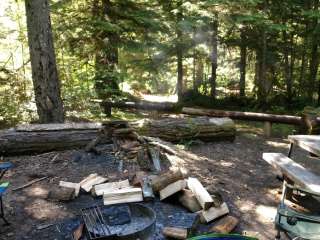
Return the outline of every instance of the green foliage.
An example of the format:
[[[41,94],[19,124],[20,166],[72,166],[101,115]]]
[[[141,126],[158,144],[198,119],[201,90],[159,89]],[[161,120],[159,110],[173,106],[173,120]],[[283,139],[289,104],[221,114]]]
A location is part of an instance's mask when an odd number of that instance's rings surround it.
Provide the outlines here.
[[[72,116],[100,119],[104,117],[98,105],[91,100],[99,98],[103,100],[108,98],[125,99],[131,96],[120,92],[129,86],[134,94],[147,93],[168,95],[176,93],[177,71],[177,50],[183,50],[183,62],[184,100],[185,104],[239,110],[263,110],[281,113],[302,111],[305,105],[315,106],[320,102],[319,75],[318,66],[320,35],[320,13],[318,1],[279,0],[190,0],[186,1],[176,0],[121,0],[113,1],[91,0],[64,1],[54,0],[51,3],[51,16],[54,35],[57,64],[62,85],[62,95],[68,116]],[[36,114],[33,98],[27,40],[23,1],[4,0],[5,11],[0,12],[3,16],[0,20],[0,62],[2,78],[0,81],[1,103],[0,107],[1,121],[6,124],[32,120]],[[213,20],[218,21],[218,42],[217,97],[215,101],[209,96],[212,58],[211,54],[213,33],[211,26]],[[240,61],[240,49],[243,45],[246,50],[246,97],[239,97]],[[262,91],[265,99],[260,99]]]

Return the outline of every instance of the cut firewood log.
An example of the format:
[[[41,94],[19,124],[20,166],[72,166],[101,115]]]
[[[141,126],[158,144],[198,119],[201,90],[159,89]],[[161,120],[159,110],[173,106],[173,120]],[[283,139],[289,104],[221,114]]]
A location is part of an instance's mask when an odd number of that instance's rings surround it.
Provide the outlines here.
[[[154,191],[157,192],[158,192],[170,184],[179,180],[181,180],[187,177],[188,173],[185,169],[181,168],[177,168],[170,170],[152,179],[152,186]]]
[[[203,210],[199,212],[201,222],[203,223],[207,223],[216,219],[220,217],[229,213],[229,209],[226,203],[224,203],[219,207],[212,207],[207,210]]]
[[[97,174],[90,174],[89,176],[84,179],[80,182],[80,185],[83,190],[87,192],[90,192],[93,186],[99,184],[106,182],[109,179],[100,176]]]
[[[131,141],[127,142],[122,145],[121,144],[121,149],[125,151],[129,151],[128,152],[133,150],[137,150],[138,146],[139,148],[141,144],[137,141]]]
[[[188,235],[188,231],[187,229],[171,227],[165,227],[162,232],[164,236],[169,237],[167,238],[180,239],[187,239]]]
[[[152,147],[148,146],[148,150],[150,157],[152,160],[154,167],[154,169],[158,172],[162,171],[161,170],[160,155],[160,147]]]
[[[120,129],[116,129],[113,131],[113,135],[116,136],[125,136],[135,131],[131,128],[118,128]]]
[[[151,177],[150,179],[147,175],[146,177],[144,177],[142,181],[143,181],[142,184],[142,188],[144,200],[149,201],[154,200],[155,196],[154,195],[153,188],[152,190]]]
[[[150,170],[152,169],[150,160],[148,155],[145,149],[143,148],[139,150],[138,149],[137,156],[137,162],[139,165],[141,169],[146,170]]]
[[[132,185],[138,187],[142,187],[143,183],[143,179],[148,176],[148,173],[144,171],[137,171],[133,177],[133,178],[131,182]]]
[[[55,201],[69,201],[73,199],[74,199],[75,195],[75,190],[74,188],[58,187],[52,187],[48,195],[48,199]]]
[[[194,194],[193,194],[191,190],[185,189],[183,191],[182,189],[182,194],[179,198],[180,203],[186,208],[190,211],[193,212],[197,212],[201,210],[202,209],[197,199]]]
[[[103,194],[104,205],[108,205],[124,203],[136,202],[140,202],[143,201],[142,189],[140,188],[126,188],[124,189],[116,190],[111,192],[105,193]]]
[[[159,195],[160,193],[160,200],[163,200],[168,197],[171,196],[176,193],[179,192],[185,188],[186,188],[187,184],[186,180],[179,180],[175,182],[170,184],[166,187],[161,190],[160,189]]]
[[[75,240],[79,240],[81,239],[83,234],[84,225],[83,223],[81,224],[74,230],[73,231],[73,239]]]
[[[212,198],[205,188],[203,186],[198,179],[189,177],[187,183],[188,187],[193,193],[197,199],[200,205],[204,210],[208,210],[214,203]]]
[[[92,188],[92,194],[95,196],[101,196],[105,193],[111,192],[117,190],[126,188],[130,188],[129,180],[127,179],[122,181],[117,182],[113,182],[100,184],[96,185]]]
[[[230,233],[237,225],[239,221],[236,217],[231,216],[227,216],[220,219],[211,229],[210,227],[210,231],[217,233]]]
[[[75,196],[76,198],[79,194],[80,188],[80,183],[75,183],[63,181],[60,181],[59,184],[60,187],[64,187],[74,189],[75,191]]]

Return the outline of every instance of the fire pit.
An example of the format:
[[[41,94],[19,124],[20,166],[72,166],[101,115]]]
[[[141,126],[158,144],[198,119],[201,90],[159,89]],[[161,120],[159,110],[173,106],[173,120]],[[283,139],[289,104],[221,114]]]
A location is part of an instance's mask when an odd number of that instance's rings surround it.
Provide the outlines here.
[[[138,204],[119,204],[121,205],[107,206],[95,206],[83,209],[82,211],[82,215],[88,239],[92,240],[117,239],[136,240],[134,239],[146,240],[151,239],[155,231],[155,225],[156,217],[155,213],[151,208]]]

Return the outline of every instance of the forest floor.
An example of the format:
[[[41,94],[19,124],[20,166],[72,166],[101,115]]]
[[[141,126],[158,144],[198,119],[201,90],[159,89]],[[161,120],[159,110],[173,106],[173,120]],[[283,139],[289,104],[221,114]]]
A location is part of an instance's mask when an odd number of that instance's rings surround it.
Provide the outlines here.
[[[186,162],[185,166],[189,169],[192,175],[197,177],[205,186],[214,184],[229,205],[231,214],[239,218],[240,222],[235,232],[241,233],[246,232],[251,234],[256,233],[260,240],[274,239],[275,234],[273,221],[281,192],[281,182],[276,179],[276,175],[272,168],[260,158],[263,152],[287,152],[289,145],[285,137],[264,138],[261,128],[242,122],[238,125],[238,133],[234,142],[199,143],[188,147],[190,151],[199,155],[199,161]],[[94,172],[108,176],[110,181],[119,179],[120,175],[117,172],[118,163],[109,155],[95,156],[85,153],[81,150],[70,150],[59,152],[52,152],[39,155],[29,156],[9,157],[4,160],[14,162],[15,168],[6,174],[5,179],[10,180],[11,186],[4,198],[5,208],[8,218],[11,223],[10,227],[0,227],[0,239],[59,239],[52,233],[59,228],[49,227],[42,230],[39,226],[55,223],[68,217],[73,217],[79,213],[79,209],[86,206],[89,201],[96,201],[89,195],[82,195],[77,199],[67,203],[53,202],[46,200],[48,186],[57,185],[60,180],[78,182],[89,174]],[[307,167],[320,174],[320,164],[313,160],[308,160],[307,153],[295,148],[292,156]],[[20,186],[33,179],[48,175],[48,179],[18,191],[12,191],[15,187]],[[132,176],[138,167],[125,161],[124,167],[127,171],[127,175]]]

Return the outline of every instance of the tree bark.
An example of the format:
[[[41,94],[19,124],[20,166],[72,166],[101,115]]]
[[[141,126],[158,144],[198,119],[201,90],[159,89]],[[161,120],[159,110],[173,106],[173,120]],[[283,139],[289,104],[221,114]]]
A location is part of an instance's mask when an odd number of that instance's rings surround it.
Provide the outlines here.
[[[284,57],[284,69],[286,85],[287,95],[287,99],[288,103],[291,103],[292,99],[292,79],[291,70],[289,59],[289,48],[290,48],[289,44],[287,40],[288,39],[288,35],[286,31],[283,31],[284,53],[283,51]],[[291,54],[291,60],[293,56]],[[292,44],[291,41],[290,44]]]
[[[240,84],[239,82],[240,88],[240,97],[245,97],[245,92],[246,74],[246,67],[247,49],[245,35],[245,34],[242,30],[241,34],[241,38],[240,55]]]
[[[182,37],[182,32],[179,25],[183,18],[183,15],[181,7],[182,3],[180,0],[178,4],[177,23],[177,28],[176,32],[177,36],[177,45],[176,49],[177,53],[177,88],[178,102],[181,102],[183,95],[183,60]]]
[[[261,40],[261,45],[256,51],[256,60],[255,77],[256,85],[258,89],[257,91],[257,95],[259,104],[263,107],[266,105],[267,95],[268,90],[267,87],[266,70],[267,72],[266,63],[267,45],[267,41],[266,30],[262,28],[261,33],[261,37],[260,42]]]
[[[211,24],[212,30],[212,37],[211,42],[212,46],[211,59],[211,72],[210,85],[211,89],[210,94],[213,99],[217,98],[216,97],[216,88],[217,68],[218,48],[218,14],[215,14],[214,18]]]
[[[310,100],[312,100],[315,87],[319,63],[319,34],[317,30],[318,28],[319,23],[318,18],[315,18],[312,23],[312,27],[311,46],[310,67],[308,82],[309,80],[309,87],[308,96]],[[313,10],[317,11],[319,7],[319,0],[314,0]]]
[[[202,83],[203,83],[204,67],[203,61],[200,55],[197,59],[196,68],[196,74],[194,86],[194,88],[197,92],[200,90],[198,90]]]
[[[37,110],[39,116],[39,120],[41,123],[60,122],[64,122],[64,113],[62,100],[60,94],[60,84],[56,64],[51,25],[48,0],[26,0],[25,4],[27,21],[28,37],[32,70],[32,74]]]

